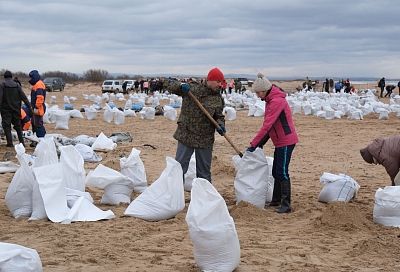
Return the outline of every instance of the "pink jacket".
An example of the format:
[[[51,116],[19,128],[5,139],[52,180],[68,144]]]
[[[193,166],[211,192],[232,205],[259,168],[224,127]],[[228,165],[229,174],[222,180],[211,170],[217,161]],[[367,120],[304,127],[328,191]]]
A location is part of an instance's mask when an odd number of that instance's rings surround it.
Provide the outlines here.
[[[298,138],[292,118],[291,110],[285,98],[287,94],[277,86],[273,85],[271,91],[265,98],[266,102],[264,120],[262,127],[254,138],[250,143],[252,147],[261,147],[271,138],[275,147],[281,147],[291,145],[298,143]]]

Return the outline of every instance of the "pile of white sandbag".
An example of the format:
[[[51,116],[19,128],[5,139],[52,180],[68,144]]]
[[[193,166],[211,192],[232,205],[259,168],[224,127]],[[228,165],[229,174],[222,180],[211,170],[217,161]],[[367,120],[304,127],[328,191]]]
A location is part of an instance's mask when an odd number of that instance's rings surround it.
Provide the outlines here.
[[[320,183],[324,186],[320,192],[318,200],[325,203],[338,202],[348,202],[354,199],[357,195],[357,193],[360,187],[358,183],[351,177],[344,174],[340,174],[338,175],[325,172],[320,178]]]
[[[102,211],[92,204],[93,200],[88,193],[85,192],[85,172],[83,159],[78,151],[72,146],[60,147],[61,157],[59,162],[54,141],[52,137],[46,137],[41,139],[34,152],[34,156],[30,156],[25,153],[25,149],[22,144],[17,145],[15,148],[20,165],[9,186],[5,198],[6,204],[12,214],[15,218],[28,217],[32,220],[45,219],[47,218],[53,222],[66,223],[70,223],[76,221],[95,221],[114,218],[113,211]]]

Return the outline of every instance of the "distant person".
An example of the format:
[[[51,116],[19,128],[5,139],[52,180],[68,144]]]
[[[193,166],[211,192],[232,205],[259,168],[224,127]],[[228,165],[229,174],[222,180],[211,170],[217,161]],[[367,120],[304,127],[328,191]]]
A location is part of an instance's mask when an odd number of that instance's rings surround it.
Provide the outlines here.
[[[400,94],[400,80],[397,85],[399,89],[399,96]]]
[[[140,92],[143,93],[144,91],[144,81],[142,78],[140,81]]]
[[[122,85],[123,93],[124,94],[128,93],[126,92],[127,88],[127,86],[128,82],[126,81],[124,81]]]
[[[335,83],[335,91],[336,93],[340,93],[340,92],[343,87],[342,83],[339,81]]]
[[[145,81],[144,81],[143,85],[143,89],[146,94],[150,93],[149,92],[149,81],[147,80]]]
[[[217,68],[214,68],[209,71],[206,82],[202,84],[196,82],[190,83],[171,82],[168,88],[172,93],[182,96],[183,100],[180,115],[177,122],[178,126],[173,136],[178,142],[175,159],[180,163],[184,174],[187,172],[191,157],[194,151],[196,160],[196,177],[206,179],[211,183],[211,174],[212,154],[215,137],[216,128],[188,94],[190,93],[195,96],[219,125],[220,129],[216,131],[221,135],[225,135],[225,121],[223,113],[224,101],[220,93],[221,89],[221,85],[224,80],[224,76],[221,70]]]
[[[229,94],[231,94],[233,89],[234,89],[235,84],[233,79],[231,79],[228,85],[228,90]]]
[[[325,92],[329,93],[329,81],[327,77],[323,85],[323,88]]]
[[[22,86],[21,82],[19,81],[18,77],[14,77],[14,82],[15,82],[20,86]]]
[[[385,85],[385,78],[383,77],[379,80],[378,85],[378,86],[381,90],[380,96],[382,99],[383,95],[383,94],[385,87],[386,83]]]
[[[242,88],[242,84],[238,79],[237,82],[235,84],[235,92],[240,93]]]
[[[393,187],[395,184],[395,178],[399,171],[400,165],[400,135],[394,135],[394,136],[378,138],[374,140],[366,147],[360,150],[361,156],[367,163],[372,164],[380,164],[384,166],[386,171],[390,177]]]
[[[31,104],[33,109],[32,126],[33,130],[38,138],[42,138],[45,136],[46,132],[44,125],[43,119],[46,109],[45,101],[46,97],[46,88],[44,82],[40,78],[40,73],[36,70],[32,70],[29,74],[30,79],[29,82],[32,86],[31,93]]]
[[[21,100],[29,107],[31,107],[31,105],[25,94],[22,90],[21,86],[12,79],[12,73],[9,71],[5,71],[4,76],[4,81],[0,85],[0,110],[2,121],[2,125],[6,138],[7,143],[6,146],[9,147],[13,147],[13,141],[12,137],[11,124],[12,124],[17,134],[20,143],[24,144],[24,140],[22,132],[21,123]]]
[[[334,81],[331,77],[331,79],[329,79],[329,92],[332,92],[334,87]]]
[[[396,87],[395,85],[386,85],[386,88],[385,86],[386,93],[384,97],[390,97],[393,91]]]
[[[350,93],[351,91],[351,84],[349,79],[348,77],[344,83],[345,90],[343,91],[346,93]]]
[[[298,138],[292,118],[291,110],[286,99],[286,93],[280,88],[272,83],[261,74],[258,74],[253,86],[252,91],[256,93],[257,97],[266,102],[264,120],[262,126],[247,148],[247,152],[252,152],[258,147],[262,148],[270,137],[275,147],[272,174],[275,180],[272,199],[270,206],[280,206],[276,211],[279,213],[287,213],[291,212],[291,186],[289,172],[289,165],[293,151],[298,140]]]
[[[135,80],[134,83],[135,92],[137,93],[139,89],[139,86],[140,84],[138,80]]]

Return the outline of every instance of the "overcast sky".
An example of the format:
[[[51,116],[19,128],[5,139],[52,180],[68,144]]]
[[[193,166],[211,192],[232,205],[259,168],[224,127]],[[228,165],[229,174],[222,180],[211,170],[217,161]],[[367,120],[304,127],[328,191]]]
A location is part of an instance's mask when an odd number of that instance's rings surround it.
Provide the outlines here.
[[[0,0],[0,67],[27,72],[34,68],[40,71],[58,70],[79,73],[92,68],[104,69],[113,73],[145,74],[164,73],[193,74],[204,75],[212,66],[218,66],[226,73],[240,73],[255,74],[260,71],[270,77],[289,76],[331,76],[348,77],[363,76],[400,78],[400,2],[395,0],[337,0],[333,1],[315,0],[231,0],[165,0],[161,1],[141,0],[72,0],[56,1]]]

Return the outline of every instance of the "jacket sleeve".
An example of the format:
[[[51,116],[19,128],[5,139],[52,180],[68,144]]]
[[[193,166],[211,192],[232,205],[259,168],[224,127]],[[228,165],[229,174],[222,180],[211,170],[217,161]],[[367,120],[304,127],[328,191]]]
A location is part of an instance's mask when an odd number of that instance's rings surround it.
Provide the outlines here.
[[[173,81],[169,83],[168,84],[166,88],[168,91],[174,94],[181,96],[183,95],[183,93],[181,89],[181,83],[177,81]]]
[[[223,125],[225,128],[225,116],[223,115],[223,111],[225,104],[223,99],[221,96],[221,107],[218,107],[215,112],[213,117],[216,122],[220,125]]]
[[[266,110],[263,124],[261,128],[253,139],[250,144],[253,147],[257,147],[262,145],[266,143],[265,138],[269,138],[269,132],[274,124],[277,120],[285,105],[284,101],[279,101],[281,100],[273,101],[273,100],[267,105],[266,106]]]
[[[23,92],[21,87],[18,87],[18,91],[20,95],[21,99],[24,103],[26,105],[27,105],[30,109],[31,105],[24,92]]]
[[[0,110],[1,108],[3,97],[3,84],[0,84]]]

